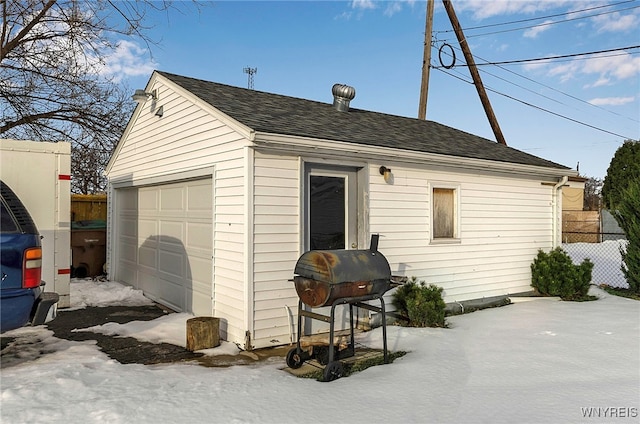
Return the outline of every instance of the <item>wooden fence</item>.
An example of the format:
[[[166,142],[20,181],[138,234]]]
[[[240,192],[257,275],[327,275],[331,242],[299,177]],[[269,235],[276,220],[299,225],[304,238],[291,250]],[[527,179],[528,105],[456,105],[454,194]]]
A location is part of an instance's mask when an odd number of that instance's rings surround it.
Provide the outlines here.
[[[71,221],[98,220],[107,220],[107,195],[87,195],[71,194]]]
[[[562,243],[569,243],[583,242],[587,243],[600,243],[600,216],[599,211],[563,211],[562,224]]]

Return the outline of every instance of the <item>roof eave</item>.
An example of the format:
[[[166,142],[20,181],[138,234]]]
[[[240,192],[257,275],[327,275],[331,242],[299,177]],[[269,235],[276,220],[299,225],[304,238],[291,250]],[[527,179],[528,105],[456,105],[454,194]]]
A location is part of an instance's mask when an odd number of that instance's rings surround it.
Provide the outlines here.
[[[577,176],[579,172],[567,168],[539,166],[483,159],[470,158],[386,147],[375,146],[330,140],[262,132],[256,132],[253,142],[256,147],[264,147],[274,151],[293,152],[300,154],[342,153],[354,157],[372,160],[393,160],[419,164],[432,163],[457,169],[480,170],[520,175],[559,178],[565,176]]]

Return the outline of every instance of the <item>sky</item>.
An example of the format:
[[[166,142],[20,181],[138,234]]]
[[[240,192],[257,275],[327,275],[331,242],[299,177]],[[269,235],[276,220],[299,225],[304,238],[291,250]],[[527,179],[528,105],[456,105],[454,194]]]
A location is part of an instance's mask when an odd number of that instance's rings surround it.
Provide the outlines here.
[[[391,1],[357,0],[352,1],[231,1],[203,2],[199,10],[187,2],[178,2],[179,11],[149,13],[147,23],[151,28],[147,34],[156,42],[145,46],[140,40],[124,39],[107,60],[107,71],[133,89],[144,87],[154,69],[246,88],[249,77],[244,68],[256,68],[253,80],[255,90],[332,103],[331,86],[336,83],[352,85],[357,91],[350,107],[417,118],[421,85],[426,8],[426,1]],[[452,2],[479,71],[507,145],[578,170],[582,176],[604,178],[614,152],[627,139],[640,140],[640,0],[588,1],[456,0]],[[436,0],[432,35],[431,68],[428,90],[427,118],[491,140],[495,139],[442,3]],[[531,60],[557,56],[571,56],[549,60]]]
[[[153,365],[121,364],[100,351],[94,341],[75,342],[56,338],[45,326],[27,327],[2,334],[16,339],[3,350],[0,374],[0,421],[4,423],[126,424],[201,423],[373,423],[575,423],[637,423],[640,409],[640,302],[611,295],[593,286],[589,292],[600,299],[589,302],[564,302],[556,298],[511,298],[514,304],[447,318],[448,328],[414,328],[387,326],[389,350],[408,352],[390,364],[376,366],[329,383],[295,377],[286,371],[284,358],[276,357],[252,365],[212,368],[190,363]],[[165,342],[185,346],[187,313],[173,313],[151,321],[134,321],[124,324],[110,322],[88,329],[95,332],[132,337],[154,343]],[[73,309],[89,306],[142,305],[150,303],[140,292],[114,281],[71,280],[71,305]],[[382,347],[381,328],[358,335],[357,346]],[[234,343],[223,342],[219,347],[202,351],[205,355],[240,354]],[[605,256],[619,261],[618,243],[608,242],[610,255],[593,258],[598,267]]]

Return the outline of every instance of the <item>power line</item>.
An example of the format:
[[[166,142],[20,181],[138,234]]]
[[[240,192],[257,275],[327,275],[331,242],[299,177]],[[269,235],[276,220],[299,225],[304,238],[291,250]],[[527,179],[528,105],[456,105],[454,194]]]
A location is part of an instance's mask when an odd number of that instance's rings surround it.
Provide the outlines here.
[[[523,63],[528,63],[532,62],[553,60],[567,58],[583,56],[622,51],[630,50],[640,48],[640,45],[636,45],[634,46],[622,47],[618,48],[587,52],[552,56],[543,57],[539,58],[523,59],[507,61],[489,62],[477,64],[475,66],[498,65],[512,64]]]
[[[515,24],[553,18],[557,17],[570,15],[608,7],[610,7],[622,4],[635,2],[635,0],[628,0],[622,2],[573,11],[557,14],[518,20],[494,24],[490,24],[465,28],[464,31],[472,31],[477,29],[481,29]],[[466,36],[469,38],[495,34],[533,28],[541,26],[545,26],[557,24],[595,17],[638,8],[640,5],[627,8],[614,10],[601,13],[587,15],[555,22],[538,24],[530,26],[516,28],[500,31],[472,35]],[[453,30],[441,30],[439,31],[435,31],[436,34],[453,32]]]
[[[554,59],[554,63],[572,62],[577,61],[582,61],[598,59],[614,57],[624,56],[629,54],[632,55],[640,53],[640,52],[633,52],[629,53],[625,53],[605,54],[601,54],[597,56],[587,57],[564,58],[558,59]],[[486,62],[485,65],[493,64],[498,66],[505,63],[500,63],[498,62],[494,63]],[[520,63],[508,63],[505,65],[517,65]],[[544,61],[544,59],[535,59],[537,60]]]
[[[640,122],[640,120],[629,117],[607,109],[598,105],[595,105],[589,102],[545,84],[542,83],[526,76],[513,71],[497,64],[496,67],[523,79],[558,93],[589,106],[594,107],[606,112],[634,122]],[[502,80],[508,83],[547,99],[566,106],[568,105],[552,98],[541,94],[532,90],[491,73],[485,70],[481,71],[494,77]],[[487,60],[474,54],[477,59],[487,62]],[[451,67],[447,65],[442,67],[448,69]],[[455,59],[455,51],[453,56]]]
[[[627,139],[632,139],[633,137],[626,136],[601,128],[595,126],[561,114],[519,99],[488,87],[487,86],[487,90],[499,95],[533,108],[570,121],[605,133],[619,137]],[[438,68],[438,70],[446,74],[469,84],[473,83],[460,76],[455,75],[443,69]]]
[[[611,11],[598,14],[594,14],[586,16],[552,22],[547,22],[535,25],[515,28],[500,31],[496,31],[478,34],[474,34],[467,37],[470,38],[492,35],[529,29],[549,26],[553,25],[566,23],[578,20],[596,17],[622,11],[634,9],[639,8],[640,6],[635,6],[627,8]]]
[[[584,9],[556,14],[524,19],[512,21],[493,24],[482,25],[473,27],[468,27],[464,30],[470,30],[481,29],[514,24],[534,21],[539,20],[552,18],[590,11],[599,9],[604,8],[616,6],[622,4],[635,2],[637,0],[629,0],[621,2]],[[452,30],[440,30],[435,33],[449,33],[454,31]],[[604,14],[613,13],[622,10],[628,10],[626,9],[620,9],[602,13]],[[595,14],[597,16],[603,14]],[[590,17],[594,15],[590,15],[586,17]]]
[[[492,65],[525,79],[557,92],[571,98],[602,110],[636,122],[638,121],[593,104],[521,75],[507,69],[501,65],[506,65],[549,61],[586,60],[640,53],[626,51],[640,48],[640,45],[631,46],[612,49],[535,58],[505,61],[491,62],[481,58],[485,63],[477,63],[475,67]],[[530,107],[581,125],[622,138],[631,138],[607,130],[536,105],[491,88],[487,88],[492,92]],[[636,0],[629,0],[616,3],[553,15],[496,24],[471,27],[464,30],[472,30],[526,22],[576,14],[633,2]],[[523,28],[510,29],[502,32],[507,32],[543,26],[615,13],[640,7],[635,5],[631,7],[583,16],[562,21],[540,24]],[[516,83],[486,71],[482,71],[496,78],[564,106],[579,110],[573,106],[565,104],[559,100],[536,92]],[[452,49],[450,56],[454,56],[454,61],[451,65],[433,66],[432,67],[439,70],[448,75],[468,83],[472,83],[441,68],[449,69],[455,65],[455,51]],[[434,35],[445,32],[449,34],[452,30],[446,31],[435,31]],[[469,35],[465,38],[475,37],[489,34]],[[469,66],[466,62],[463,66]]]

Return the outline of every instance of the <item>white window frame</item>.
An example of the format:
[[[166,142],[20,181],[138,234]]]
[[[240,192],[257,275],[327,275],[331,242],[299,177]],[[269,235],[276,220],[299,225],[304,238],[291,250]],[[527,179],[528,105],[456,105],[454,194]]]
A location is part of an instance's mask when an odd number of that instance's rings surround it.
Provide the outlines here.
[[[457,244],[461,243],[460,230],[460,184],[441,182],[431,182],[429,185],[430,213],[430,244]],[[434,220],[435,216],[434,211],[434,198],[433,194],[435,189],[444,189],[453,190],[453,211],[454,215],[453,219],[454,231],[454,237],[450,238],[445,238],[441,237],[437,238],[434,237],[434,227],[435,229]]]

